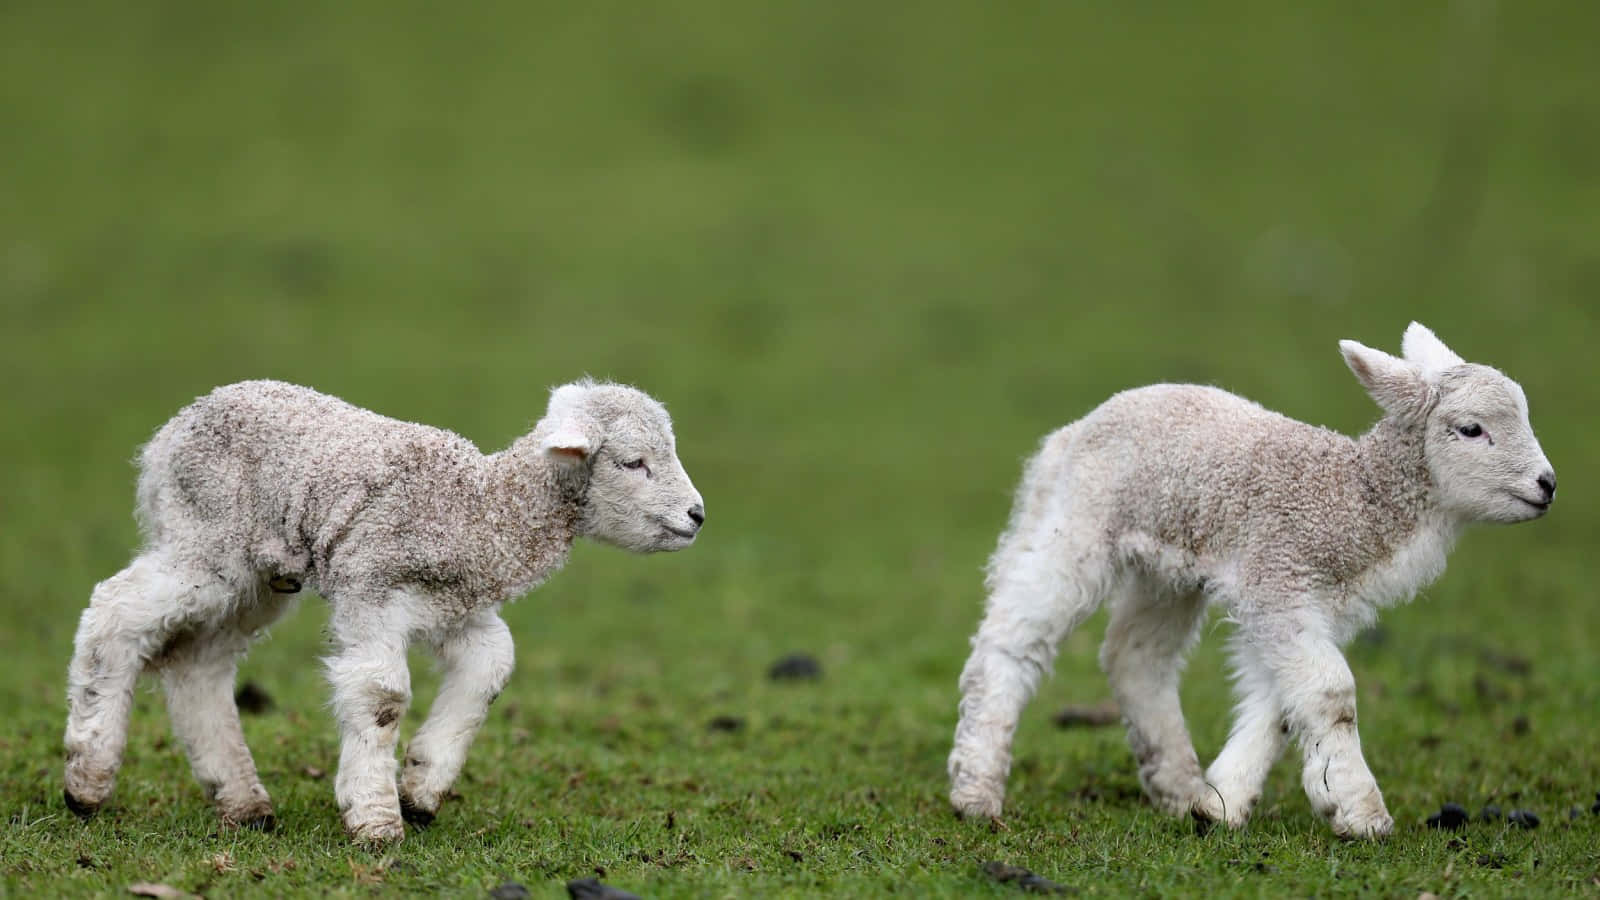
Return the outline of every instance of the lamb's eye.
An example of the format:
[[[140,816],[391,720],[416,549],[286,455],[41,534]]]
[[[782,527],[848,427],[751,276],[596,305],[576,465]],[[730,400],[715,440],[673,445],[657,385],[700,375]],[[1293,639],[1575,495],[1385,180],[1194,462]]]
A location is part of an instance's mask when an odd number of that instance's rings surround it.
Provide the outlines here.
[[[626,461],[621,464],[625,469],[636,470],[644,469],[646,464],[642,458],[638,458],[630,461]]]
[[[1459,435],[1466,438],[1476,438],[1482,436],[1483,430],[1479,424],[1474,423],[1469,425],[1459,426],[1456,429]]]

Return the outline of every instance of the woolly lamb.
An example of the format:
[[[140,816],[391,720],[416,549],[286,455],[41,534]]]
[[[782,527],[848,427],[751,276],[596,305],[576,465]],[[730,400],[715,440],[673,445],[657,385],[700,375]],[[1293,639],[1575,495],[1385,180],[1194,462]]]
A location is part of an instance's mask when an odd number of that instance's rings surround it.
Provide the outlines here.
[[[1050,435],[1027,465],[1009,524],[988,566],[988,607],[961,678],[960,718],[948,766],[953,806],[964,815],[999,817],[1018,718],[1064,637],[1109,597],[1111,618],[1100,658],[1124,718],[1145,793],[1164,812],[1242,826],[1260,795],[1268,771],[1292,736],[1303,753],[1303,785],[1313,807],[1341,837],[1386,836],[1394,825],[1358,744],[1354,677],[1338,649],[1387,605],[1405,600],[1440,574],[1459,529],[1471,522],[1520,522],[1544,515],[1555,494],[1555,475],[1532,431],[1523,389],[1496,369],[1464,362],[1426,328],[1413,322],[1403,336],[1404,360],[1347,340],[1339,345],[1352,372],[1385,414],[1358,440],[1298,422],[1216,388],[1161,384],[1117,394],[1084,418]],[[1241,699],[1231,736],[1215,762],[1203,774],[1179,709],[1178,676],[1210,604],[1219,605],[1237,628],[1230,645]]]
[[[123,750],[135,681],[146,666],[162,675],[172,725],[224,823],[271,828],[273,813],[243,738],[232,689],[238,659],[261,630],[281,615],[302,585],[322,593],[330,604],[333,651],[327,665],[342,742],[335,792],[347,831],[357,841],[399,840],[406,821],[430,822],[462,766],[470,742],[513,667],[513,643],[497,609],[561,568],[576,537],[587,536],[637,552],[685,549],[705,520],[702,500],[678,460],[670,420],[661,404],[631,387],[585,381],[554,389],[545,418],[507,449],[488,456],[454,433],[387,418],[302,387],[267,380],[221,387],[176,414],[142,450],[136,505],[147,545],[126,569],[97,585],[79,626],[70,670],[65,799],[81,817],[94,813],[111,792]],[[408,746],[398,792],[394,753],[399,721],[411,698],[405,648],[416,639],[429,645],[442,664],[442,685],[430,714]]]

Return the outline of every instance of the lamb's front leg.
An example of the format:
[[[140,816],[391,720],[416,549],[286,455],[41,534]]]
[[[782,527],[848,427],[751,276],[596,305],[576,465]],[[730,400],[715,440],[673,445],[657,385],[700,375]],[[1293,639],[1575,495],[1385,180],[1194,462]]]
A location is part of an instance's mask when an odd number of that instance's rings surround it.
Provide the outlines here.
[[[1238,828],[1246,823],[1262,793],[1267,776],[1283,751],[1287,738],[1284,718],[1277,696],[1273,675],[1245,640],[1235,640],[1234,651],[1235,676],[1240,697],[1230,738],[1206,773],[1207,788],[1193,810],[1196,817]]]
[[[444,797],[461,770],[474,735],[484,722],[490,704],[504,687],[512,671],[514,654],[513,639],[505,622],[492,612],[484,612],[444,637],[434,646],[443,669],[442,685],[428,717],[406,749],[401,788],[401,809],[407,821],[424,826],[433,820]]]
[[[1353,675],[1335,643],[1328,636],[1322,623],[1307,615],[1253,622],[1248,639],[1276,680],[1278,698],[1291,735],[1301,747],[1304,762],[1303,785],[1315,811],[1328,820],[1335,833],[1342,837],[1366,839],[1386,836],[1393,830],[1393,820],[1386,809],[1378,786],[1362,755],[1356,721],[1356,696]]]
[[[326,663],[333,689],[334,711],[341,731],[341,753],[335,785],[336,798],[348,833],[355,841],[366,843],[403,839],[404,831],[395,777],[395,749],[399,724],[410,701],[409,672],[406,663],[406,631],[370,616],[359,622],[344,619],[336,608],[333,625],[340,651]]]

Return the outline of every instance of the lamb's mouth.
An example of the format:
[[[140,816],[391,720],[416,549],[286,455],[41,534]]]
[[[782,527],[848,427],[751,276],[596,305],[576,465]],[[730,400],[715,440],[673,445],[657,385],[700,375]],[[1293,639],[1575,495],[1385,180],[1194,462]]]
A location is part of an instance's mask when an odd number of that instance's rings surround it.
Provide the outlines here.
[[[665,531],[678,537],[688,540],[693,540],[697,535],[697,530],[687,529],[680,529],[668,523],[663,519],[658,518],[656,521]]]
[[[1514,493],[1510,494],[1523,503],[1528,505],[1543,512],[1548,510],[1552,502],[1548,500],[1541,502],[1536,502]]]

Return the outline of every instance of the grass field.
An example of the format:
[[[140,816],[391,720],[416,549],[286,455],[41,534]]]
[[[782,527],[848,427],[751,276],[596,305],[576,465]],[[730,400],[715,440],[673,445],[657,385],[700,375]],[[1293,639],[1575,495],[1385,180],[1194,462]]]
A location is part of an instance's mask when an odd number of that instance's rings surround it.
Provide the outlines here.
[[[423,3],[0,4],[0,309],[5,325],[0,480],[0,895],[114,895],[143,880],[211,896],[479,894],[507,879],[554,898],[565,880],[593,874],[646,896],[1008,896],[978,865],[999,858],[1094,896],[1516,896],[1600,894],[1600,657],[1593,543],[1600,516],[1587,468],[1600,454],[1592,353],[1600,334],[1599,8],[1553,2],[1102,4],[674,3],[514,4],[449,11]],[[1165,379],[1217,384],[1304,419],[1355,433],[1377,415],[1336,354],[1340,337],[1394,350],[1412,317],[1521,381],[1563,489],[1545,521],[1468,534],[1443,579],[1352,647],[1365,749],[1399,827],[1384,844],[1340,844],[1312,814],[1286,758],[1247,830],[1202,834],[1146,805],[1120,729],[1056,730],[1051,713],[1107,695],[1094,659],[1101,619],[1073,636],[1020,731],[1005,830],[953,819],[943,795],[958,673],[982,604],[980,569],[1004,521],[1021,460],[1040,437],[1122,388]],[[342,837],[330,779],[338,752],[318,664],[325,607],[311,597],[241,669],[277,703],[244,724],[280,822],[276,834],[221,831],[172,738],[153,681],[141,688],[118,792],[99,818],[80,824],[60,803],[65,670],[76,620],[95,582],[119,569],[135,547],[130,457],[158,423],[210,386],[254,376],[290,379],[500,448],[541,414],[547,387],[585,373],[638,383],[671,405],[685,463],[708,502],[708,529],[687,553],[644,558],[585,544],[552,582],[504,610],[519,645],[518,668],[437,823],[382,854],[353,849]],[[1183,698],[1202,758],[1221,747],[1230,703],[1217,624],[1193,659]],[[1445,800],[1535,810],[1538,830],[1479,823],[1451,836],[1421,824]],[[817,682],[772,683],[765,667],[794,650],[815,654],[825,671]],[[435,683],[416,658],[414,728]]]

